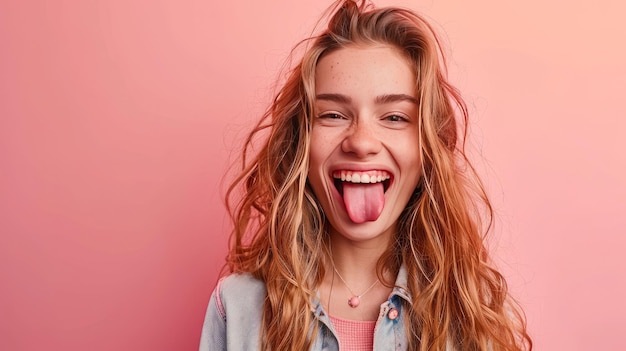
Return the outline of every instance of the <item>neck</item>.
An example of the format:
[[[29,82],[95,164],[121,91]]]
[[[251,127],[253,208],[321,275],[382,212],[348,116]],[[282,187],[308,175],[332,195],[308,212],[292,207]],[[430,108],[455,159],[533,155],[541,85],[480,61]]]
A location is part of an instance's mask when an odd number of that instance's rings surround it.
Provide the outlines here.
[[[357,242],[349,240],[337,233],[332,233],[330,237],[329,247],[335,267],[348,284],[352,284],[356,288],[360,285],[367,285],[377,279],[377,264],[382,254],[386,251],[388,241],[380,242],[380,239],[375,242]]]
[[[377,268],[378,261],[387,248],[388,241],[382,242],[363,241],[357,242],[346,239],[343,235],[331,232],[328,247],[329,258],[326,262],[327,266],[325,277],[319,289],[319,293],[327,312],[336,317],[351,320],[376,320],[380,310],[380,304],[389,297],[391,289],[378,281]],[[389,276],[384,280],[393,281],[393,277]],[[386,271],[385,274],[393,274]]]

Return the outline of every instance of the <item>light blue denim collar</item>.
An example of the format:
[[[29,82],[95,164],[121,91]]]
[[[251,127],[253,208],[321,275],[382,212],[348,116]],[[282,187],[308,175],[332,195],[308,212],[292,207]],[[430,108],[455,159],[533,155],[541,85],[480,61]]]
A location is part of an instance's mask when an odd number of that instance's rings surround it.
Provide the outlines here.
[[[399,270],[395,283],[394,287],[387,301],[391,301],[396,296],[403,299],[408,303],[412,305],[412,299],[407,286],[408,274],[405,266],[403,264]],[[313,297],[311,303],[311,310],[317,318],[325,319],[322,317],[326,317],[326,314],[324,310],[320,301],[319,294],[318,296]]]

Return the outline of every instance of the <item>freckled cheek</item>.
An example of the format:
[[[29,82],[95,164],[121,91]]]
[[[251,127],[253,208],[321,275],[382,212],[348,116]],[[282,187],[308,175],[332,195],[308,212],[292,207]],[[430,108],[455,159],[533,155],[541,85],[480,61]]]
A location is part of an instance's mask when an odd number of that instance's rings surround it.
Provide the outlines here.
[[[403,136],[395,135],[394,137],[386,139],[384,143],[391,153],[394,159],[401,164],[415,166],[419,166],[421,163],[419,155],[419,145],[417,137],[409,136]]]
[[[340,145],[341,141],[339,136],[335,134],[329,133],[316,133],[314,132],[311,137],[310,146],[311,159],[315,158],[315,159],[319,161],[323,161],[331,155],[336,148]]]
[[[418,138],[410,135],[406,135],[389,133],[380,138],[387,146],[395,149],[408,151],[409,150],[417,150],[419,146]]]

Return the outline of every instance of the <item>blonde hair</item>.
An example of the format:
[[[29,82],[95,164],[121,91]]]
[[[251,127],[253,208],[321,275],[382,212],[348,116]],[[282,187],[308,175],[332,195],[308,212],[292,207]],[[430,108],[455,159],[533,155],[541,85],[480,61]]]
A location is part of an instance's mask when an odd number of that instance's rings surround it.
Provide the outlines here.
[[[468,115],[466,106],[457,90],[447,82],[445,60],[436,34],[426,20],[409,10],[391,7],[375,9],[365,1],[341,0],[332,9],[328,28],[313,38],[301,61],[291,71],[267,112],[246,139],[243,155],[242,171],[229,188],[227,205],[234,224],[227,263],[230,272],[246,272],[263,281],[268,289],[263,309],[262,346],[264,350],[303,350],[311,348],[314,324],[310,301],[325,272],[323,251],[327,224],[323,212],[307,182],[310,132],[313,113],[316,65],[323,56],[335,50],[352,45],[385,44],[398,48],[412,64],[415,73],[419,104],[419,153],[423,162],[420,183],[399,219],[398,233],[378,263],[378,276],[383,277],[385,271],[396,272],[404,264],[408,273],[408,287],[414,303],[404,305],[409,350],[445,350],[448,343],[458,350],[515,350],[532,349],[532,343],[527,333],[523,313],[509,296],[505,279],[491,264],[483,242],[484,236],[491,226],[493,212],[482,185],[465,154],[464,148]],[[248,159],[260,134],[266,136],[259,150]],[[488,220],[483,224],[480,213]]]

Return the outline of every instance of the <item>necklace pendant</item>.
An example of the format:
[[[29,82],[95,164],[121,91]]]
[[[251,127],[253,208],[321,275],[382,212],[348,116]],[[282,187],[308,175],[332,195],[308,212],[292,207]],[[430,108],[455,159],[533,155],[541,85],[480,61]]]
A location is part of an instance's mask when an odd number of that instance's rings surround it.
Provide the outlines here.
[[[352,296],[348,301],[348,305],[353,308],[357,308],[359,306],[360,302],[360,300],[359,296]]]

